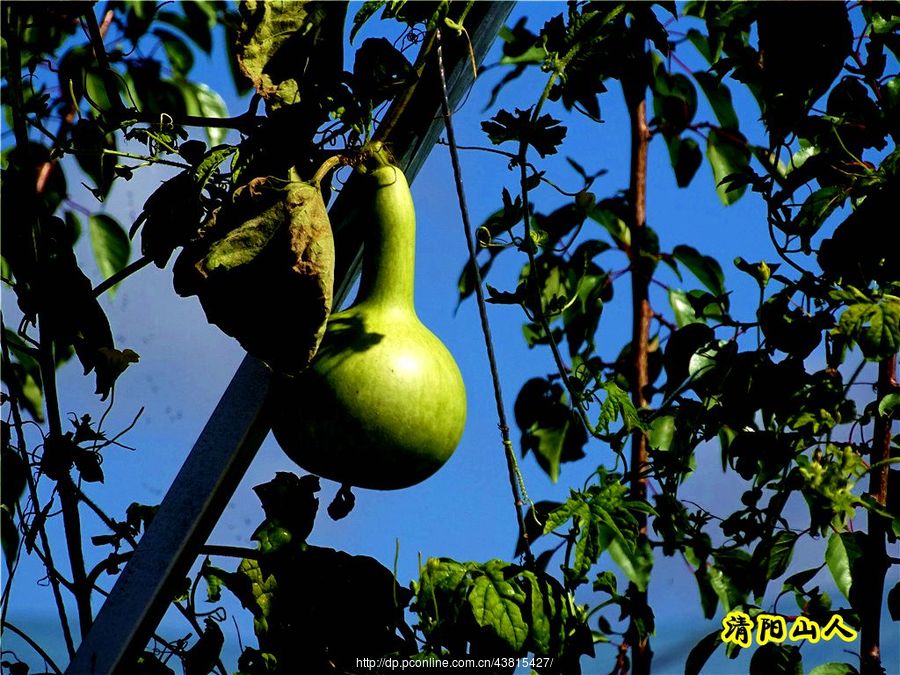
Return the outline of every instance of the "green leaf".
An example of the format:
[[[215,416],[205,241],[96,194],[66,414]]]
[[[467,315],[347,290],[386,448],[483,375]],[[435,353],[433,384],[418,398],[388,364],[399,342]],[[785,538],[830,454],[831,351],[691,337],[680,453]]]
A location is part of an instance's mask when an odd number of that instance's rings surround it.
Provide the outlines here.
[[[366,0],[354,16],[352,29],[351,30],[349,40],[352,43],[356,35],[361,28],[371,17],[377,11],[388,4],[388,0]]]
[[[825,561],[839,590],[849,600],[852,587],[854,582],[853,571],[855,561],[864,555],[854,534],[849,532],[839,533],[835,532],[830,535],[825,554]]]
[[[207,602],[218,602],[221,598],[221,589],[227,585],[224,580],[230,573],[211,564],[208,557],[203,562],[200,572],[206,583],[207,587]]]
[[[204,117],[217,119],[226,118],[228,114],[227,106],[224,100],[220,95],[205,84],[192,82],[181,88],[186,100],[186,106],[189,113],[195,105],[197,115]],[[217,146],[223,142],[227,134],[227,129],[218,127],[207,127],[206,131],[210,146]]]
[[[82,230],[82,225],[80,219],[75,212],[70,210],[65,212],[65,223],[72,246],[74,247],[77,242],[80,238]]]
[[[858,671],[855,666],[847,663],[830,662],[816,666],[809,671],[807,675],[858,675]]]
[[[90,215],[89,228],[93,252],[99,271],[104,278],[108,278],[120,271],[127,265],[131,252],[131,244],[127,233],[121,225],[113,218],[106,214]],[[114,294],[117,285],[109,289],[110,295]]]
[[[681,244],[676,246],[672,253],[674,258],[686,266],[697,278],[700,282],[716,296],[725,295],[724,276],[721,266],[714,258],[702,254],[691,246]]]
[[[697,109],[697,96],[695,87],[688,77],[680,73],[671,73],[665,70],[664,64],[659,60],[652,82],[654,119],[659,126],[662,132],[668,136],[676,136],[686,129],[693,119]]]
[[[202,160],[197,166],[195,173],[195,182],[200,187],[205,187],[211,177],[217,172],[220,165],[229,157],[237,153],[238,149],[237,146],[219,146],[207,152]]]
[[[194,58],[193,53],[189,47],[176,35],[166,30],[159,28],[155,28],[152,32],[159,38],[162,43],[171,66],[176,75],[185,76],[190,72],[194,64]]]
[[[366,102],[365,105],[370,108],[396,95],[414,84],[417,78],[417,74],[411,63],[407,59],[390,41],[384,38],[367,38],[356,52],[353,67],[353,92],[356,97]]]
[[[896,412],[900,403],[900,393],[893,392],[887,394],[879,401],[878,408],[879,414],[886,417],[896,417]]]
[[[669,301],[675,315],[676,325],[680,328],[692,323],[704,323],[697,316],[693,307],[689,300],[686,292],[679,289],[669,289],[668,294]]]
[[[781,531],[775,535],[768,558],[767,565],[767,579],[775,579],[784,574],[790,564],[793,552],[798,536],[795,532]]]
[[[243,559],[239,565],[238,572],[227,584],[228,588],[234,593],[245,607],[249,607],[254,616],[254,627],[258,633],[268,629],[267,619],[272,611],[273,601],[277,592],[278,584],[275,576],[264,571],[257,560]],[[244,577],[249,584],[239,582],[240,577]]]
[[[4,366],[0,371],[0,376],[5,383],[15,391],[19,391],[23,397],[18,402],[39,423],[44,422],[43,407],[43,398],[41,382],[40,367],[36,358],[32,356],[27,345],[22,338],[9,328],[4,327],[4,334],[3,338],[9,347],[10,354],[16,360],[8,367]]]
[[[709,568],[709,574],[710,582],[723,608],[726,613],[732,610],[744,601],[745,594],[741,591],[730,577],[717,566],[711,565]]]
[[[745,138],[739,132],[732,130],[726,132],[711,128],[707,138],[707,157],[712,168],[717,192],[722,203],[727,206],[736,202],[744,193],[746,185],[731,190],[725,179],[735,174],[739,174],[749,167],[751,154]]]
[[[675,416],[671,415],[666,415],[655,417],[651,423],[650,428],[649,443],[651,448],[663,451],[668,451],[671,447],[675,432]]]
[[[598,426],[608,431],[610,424],[621,417],[627,431],[632,431],[636,429],[647,430],[648,426],[640,417],[636,408],[629,395],[611,380],[603,384],[602,389],[606,391],[607,396],[601,408]]]
[[[708,72],[695,71],[694,76],[704,93],[721,127],[736,130],[739,126],[738,118],[733,105],[730,90],[718,77]]]
[[[784,580],[782,588],[782,591],[787,591],[804,588],[802,587],[815,577],[821,569],[821,567],[814,567],[794,574]]]
[[[870,360],[883,360],[900,351],[900,298],[885,294],[878,303],[858,303],[849,306],[840,317],[839,324],[840,331],[858,343],[865,357]]]
[[[695,572],[695,579],[697,583],[703,615],[707,619],[713,619],[718,603],[718,597],[710,581],[708,569],[705,562],[701,562]]]
[[[809,253],[810,240],[816,234],[830,214],[836,210],[845,200],[847,196],[846,188],[839,186],[826,186],[815,191],[806,199],[792,223],[791,232],[800,236],[807,253]]]
[[[611,210],[603,207],[597,206],[590,211],[588,215],[593,220],[597,222],[607,230],[615,242],[626,247],[631,246],[631,233],[626,223]]]
[[[496,560],[483,565],[484,574],[478,575],[468,596],[468,601],[475,619],[479,625],[490,630],[513,650],[517,651],[522,648],[529,633],[529,628],[522,615],[522,606],[526,599],[523,589],[505,579],[504,568],[509,564]]]
[[[197,295],[209,320],[237,339],[247,351],[283,373],[296,373],[305,368],[318,349],[331,308],[334,267],[334,240],[321,192],[316,186],[293,179],[286,188],[276,180],[266,184],[267,190],[280,190],[277,201],[261,212],[249,190],[244,190],[235,201],[229,201],[213,213],[214,227],[208,222],[209,237],[184,249],[175,264],[174,287],[181,296]],[[286,310],[294,318],[287,325],[284,320]]]
[[[644,542],[643,546],[632,546],[622,538],[616,537],[610,541],[607,549],[612,559],[628,578],[642,592],[646,591],[649,581],[653,563],[652,553],[648,543]]]
[[[308,537],[312,530],[320,500],[314,494],[320,490],[319,478],[311,475],[300,477],[291,472],[276,472],[275,477],[268,482],[254,486],[253,490],[259,498],[266,517],[252,537],[267,545],[281,546],[287,538],[301,544]],[[262,542],[262,537],[268,537],[268,542]]]

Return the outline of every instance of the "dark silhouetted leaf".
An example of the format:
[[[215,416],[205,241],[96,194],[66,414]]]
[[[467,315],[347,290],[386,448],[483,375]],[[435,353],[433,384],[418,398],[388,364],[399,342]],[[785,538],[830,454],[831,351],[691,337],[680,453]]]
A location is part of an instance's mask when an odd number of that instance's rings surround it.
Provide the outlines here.
[[[666,139],[670,157],[670,161],[676,177],[676,182],[679,187],[687,187],[690,183],[702,163],[703,155],[696,140],[689,138],[675,137]]]
[[[98,121],[83,118],[73,128],[71,133],[75,156],[81,168],[94,182],[97,188],[97,196],[102,200],[108,193],[112,183],[116,176],[114,169],[117,159],[114,155],[104,154],[104,150],[116,150],[117,146],[114,134],[105,134]]]
[[[335,521],[345,518],[352,510],[355,504],[355,498],[350,485],[342,485],[332,501],[327,508],[328,515]]]
[[[193,67],[194,63],[193,51],[176,35],[166,30],[160,28],[156,28],[151,31],[159,38],[162,43],[171,67],[176,74],[183,76],[187,75]]]
[[[119,376],[132,364],[139,362],[139,355],[131,349],[120,350],[109,347],[104,347],[97,350],[95,358],[95,366],[97,373],[97,388],[96,393],[100,394],[104,400],[114,385]]]
[[[583,456],[582,448],[587,441],[587,434],[579,417],[568,405],[563,388],[542,378],[534,378],[524,384],[517,397],[514,410],[517,424],[522,432],[521,446],[523,454],[533,451],[539,464],[554,482],[558,479],[560,463],[577,460]]]
[[[365,97],[374,106],[390,98],[411,85],[416,81],[416,73],[409,61],[385,38],[370,38],[365,40],[356,53],[353,69],[355,95]]]
[[[212,672],[218,662],[224,641],[224,635],[216,622],[210,618],[204,620],[205,628],[199,640],[181,657],[185,675],[207,675]]]
[[[515,115],[505,110],[501,110],[489,121],[481,123],[481,127],[495,145],[511,141],[523,142],[533,147],[543,157],[557,152],[557,146],[561,144],[568,130],[560,122],[546,114],[541,116],[532,123],[530,110],[524,110],[516,109]]]
[[[710,633],[703,638],[692,648],[687,657],[685,664],[685,675],[701,675],[704,667],[710,657],[722,642],[720,635],[722,630],[717,630]]]

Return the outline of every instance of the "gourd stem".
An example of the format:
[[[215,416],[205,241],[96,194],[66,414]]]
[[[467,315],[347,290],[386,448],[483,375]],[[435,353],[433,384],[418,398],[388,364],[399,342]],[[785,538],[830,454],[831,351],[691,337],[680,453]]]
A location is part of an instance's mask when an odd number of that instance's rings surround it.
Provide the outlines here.
[[[339,166],[345,165],[349,163],[349,159],[345,156],[339,154],[328,157],[318,168],[309,182],[313,185],[318,186],[331,171]]]
[[[415,228],[416,222],[413,202],[406,178],[398,167],[388,164],[383,164],[365,174],[373,189],[371,212],[373,221],[365,235],[364,253],[358,303],[365,302],[385,308],[395,307],[414,312]]]

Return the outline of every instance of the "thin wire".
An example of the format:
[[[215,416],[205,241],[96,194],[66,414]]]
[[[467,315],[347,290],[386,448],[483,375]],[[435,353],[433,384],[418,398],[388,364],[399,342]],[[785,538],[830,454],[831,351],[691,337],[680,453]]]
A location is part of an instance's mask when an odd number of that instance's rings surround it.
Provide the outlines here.
[[[442,53],[441,30],[436,33],[436,49],[442,92],[441,102],[456,187],[470,261],[475,275],[475,289],[480,318],[493,385],[500,432],[508,469],[510,485],[514,500],[517,521],[524,545],[524,555],[526,566],[533,567],[534,560],[522,513],[524,484],[513,449],[502,396],[502,391],[482,285],[481,273],[476,261],[476,249],[466,201],[461,171],[450,110]]]

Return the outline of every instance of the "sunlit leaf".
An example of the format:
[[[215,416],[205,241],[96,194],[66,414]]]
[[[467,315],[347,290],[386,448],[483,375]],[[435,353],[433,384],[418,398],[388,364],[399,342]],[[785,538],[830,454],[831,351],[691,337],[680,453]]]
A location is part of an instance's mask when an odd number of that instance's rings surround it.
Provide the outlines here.
[[[857,342],[866,358],[876,360],[887,358],[900,351],[900,298],[886,294],[878,303],[858,303],[850,305],[840,317],[839,326],[841,332]]]
[[[807,675],[858,675],[858,671],[856,667],[851,664],[834,662],[830,662],[816,666],[809,671]]]
[[[746,140],[739,132],[731,130],[727,131],[711,129],[707,138],[707,149],[706,154],[712,168],[717,192],[722,203],[727,206],[734,203],[744,194],[745,187],[730,190],[728,185],[722,182],[729,176],[742,172],[749,164],[751,156]]]
[[[732,101],[730,90],[720,79],[708,72],[700,71],[695,71],[693,75],[703,91],[721,127],[728,129],[738,129],[739,123]]]
[[[521,649],[530,631],[522,613],[522,606],[526,598],[524,592],[514,584],[506,580],[499,565],[491,566],[486,565],[485,573],[476,578],[468,597],[476,621],[480,626],[491,629],[494,634],[513,650]]]
[[[127,233],[121,225],[112,217],[107,214],[96,214],[90,216],[89,227],[93,252],[99,270],[104,278],[108,278],[120,271],[127,265],[131,252],[131,244]],[[117,285],[109,289],[110,295],[114,294]]]
[[[676,246],[672,252],[673,256],[693,273],[701,283],[715,295],[719,296],[725,294],[724,275],[720,265],[714,258],[702,254],[693,247],[682,244]]]
[[[853,533],[843,533],[833,532],[829,537],[825,555],[825,561],[838,589],[849,601],[852,588],[856,579],[854,579],[854,564],[863,554],[859,542]]]

